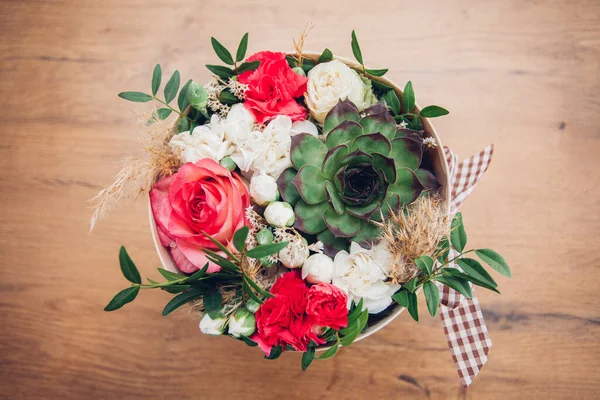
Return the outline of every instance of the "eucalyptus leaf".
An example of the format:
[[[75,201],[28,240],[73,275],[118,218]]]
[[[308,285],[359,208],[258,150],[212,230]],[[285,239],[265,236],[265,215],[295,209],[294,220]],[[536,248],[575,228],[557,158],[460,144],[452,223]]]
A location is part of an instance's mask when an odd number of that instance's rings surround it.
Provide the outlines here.
[[[164,91],[165,102],[168,104],[175,98],[178,92],[180,84],[180,74],[178,70],[176,70],[171,77],[165,86]]]
[[[211,37],[211,43],[214,50],[218,57],[225,63],[229,65],[234,65],[234,61],[231,54],[218,40],[213,37]]]
[[[147,94],[139,92],[122,92],[118,94],[118,96],[126,100],[134,102],[147,102],[152,101],[153,97]]]
[[[411,80],[410,82],[409,80],[405,86],[403,93],[402,100],[405,112],[408,113],[412,112],[413,109],[415,105],[415,96],[412,84]]]
[[[394,90],[388,90],[382,97],[388,107],[392,110],[393,114],[399,114],[401,109],[400,101],[399,100],[397,95]]]
[[[175,310],[185,304],[189,303],[189,302],[198,298],[203,295],[203,291],[194,288],[191,289],[176,296],[168,302],[162,312],[162,316],[167,316]]]
[[[332,51],[327,48],[322,52],[317,62],[320,63],[322,63],[332,61],[333,57]]]
[[[223,79],[227,82],[229,78],[235,76],[235,72],[230,68],[222,66],[216,65],[206,65],[207,69],[212,73],[218,77]]]
[[[156,96],[160,87],[162,76],[162,72],[160,64],[157,64],[154,69],[153,72],[151,88],[152,86],[152,92],[153,96]]]
[[[248,33],[245,33],[240,42],[237,49],[236,56],[236,62],[239,62],[243,60],[245,56],[247,50],[248,42]]]
[[[139,272],[137,268],[129,256],[124,246],[121,246],[119,253],[119,261],[121,270],[126,279],[132,283],[141,284],[141,277]]]
[[[420,115],[425,118],[432,118],[442,116],[449,114],[449,111],[441,107],[433,105],[424,108],[420,111]]]
[[[489,249],[479,249],[475,251],[475,252],[480,259],[489,265],[498,272],[507,277],[511,277],[511,272],[509,267],[507,263],[503,257],[499,254],[493,250]]]
[[[134,300],[139,292],[140,288],[139,286],[133,286],[123,290],[118,293],[114,297],[104,309],[104,311],[112,311],[116,310],[120,308],[124,305]]]
[[[467,241],[467,236],[464,227],[462,217],[462,215],[459,211],[454,217],[451,223],[451,229],[450,240],[452,245],[458,252],[462,253],[466,245]]]
[[[283,241],[285,242],[272,243],[261,245],[247,251],[246,254],[247,257],[258,259],[264,257],[277,253],[288,245],[289,241]]]
[[[364,64],[360,47],[354,30],[353,29],[351,37],[352,35],[351,45],[353,54],[356,60],[362,65]]]
[[[423,286],[425,296],[428,310],[431,316],[435,316],[437,312],[439,304],[440,299],[438,287],[432,281],[426,281]]]

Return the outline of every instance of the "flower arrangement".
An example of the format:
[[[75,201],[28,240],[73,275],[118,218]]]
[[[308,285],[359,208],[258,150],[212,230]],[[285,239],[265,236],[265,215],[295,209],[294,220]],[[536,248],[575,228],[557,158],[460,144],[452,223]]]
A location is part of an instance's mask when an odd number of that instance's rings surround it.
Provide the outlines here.
[[[435,316],[445,286],[471,299],[473,285],[497,292],[497,283],[477,259],[466,257],[470,252],[502,275],[511,276],[504,258],[490,249],[466,250],[467,237],[460,212],[450,217],[450,180],[440,142],[427,119],[449,114],[440,106],[417,107],[411,81],[401,91],[383,77],[389,70],[366,68],[356,34],[352,32],[351,46],[356,62],[334,57],[328,48],[319,55],[302,51],[305,35],[296,43],[296,53],[263,51],[246,58],[248,34],[243,37],[234,55],[213,37],[212,46],[223,65],[206,65],[214,77],[206,86],[190,80],[181,86],[179,71],[174,71],[159,97],[162,80],[160,64],[153,71],[150,93],[122,92],[119,97],[137,103],[156,101],[162,106],[139,118],[150,131],[149,160],[128,159],[114,184],[97,195],[92,225],[108,213],[113,203],[125,195],[125,187],[132,185],[136,194],[149,193],[151,218],[159,250],[169,256],[159,272],[165,280],[161,282],[148,278],[146,284],[123,246],[119,255],[121,270],[131,285],[117,294],[104,309],[111,312],[134,300],[142,289],[160,289],[174,296],[163,309],[164,317],[185,304],[198,319],[201,333],[227,336],[260,348],[268,359],[275,359],[287,350],[303,352],[302,369],[306,369],[315,358],[326,359],[405,309],[419,321],[418,294],[422,288],[428,312]],[[325,350],[317,358],[315,350]]]

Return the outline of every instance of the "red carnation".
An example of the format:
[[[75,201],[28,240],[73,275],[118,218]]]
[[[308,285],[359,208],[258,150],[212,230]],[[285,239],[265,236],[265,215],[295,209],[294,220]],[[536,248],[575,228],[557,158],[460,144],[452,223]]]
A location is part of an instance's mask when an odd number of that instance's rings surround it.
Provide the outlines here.
[[[259,60],[260,64],[256,70],[245,72],[239,75],[239,82],[248,85],[244,106],[253,113],[258,123],[265,123],[278,115],[288,115],[293,121],[306,119],[307,111],[295,99],[304,95],[306,91],[308,79],[295,73],[288,64],[284,53],[264,51],[255,54],[248,58],[247,62]]]
[[[306,313],[314,318],[315,321],[318,325],[330,327],[335,330],[342,328],[347,327],[348,323],[348,311],[347,307],[348,299],[347,295],[339,288],[331,284],[326,283],[322,283],[311,287],[307,294],[307,304]]]

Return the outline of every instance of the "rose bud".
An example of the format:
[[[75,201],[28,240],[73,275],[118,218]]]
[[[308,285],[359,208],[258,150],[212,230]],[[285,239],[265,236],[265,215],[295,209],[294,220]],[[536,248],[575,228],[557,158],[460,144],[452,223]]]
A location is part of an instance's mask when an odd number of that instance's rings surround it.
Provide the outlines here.
[[[269,224],[276,227],[285,227],[292,226],[295,221],[295,217],[293,209],[289,203],[283,202],[275,201],[270,203],[267,207],[264,212],[264,217]]]
[[[250,194],[255,203],[260,206],[264,206],[271,202],[275,201],[279,198],[279,194],[276,181],[273,177],[265,174],[261,174],[253,177],[250,183]]]
[[[292,240],[291,240],[289,244],[278,253],[278,257],[282,264],[286,267],[292,269],[301,267],[308,257],[310,253],[308,247],[306,239],[298,237]]]
[[[200,84],[196,82],[191,82],[188,87],[186,95],[190,105],[196,109],[201,111],[203,115],[208,116],[206,112],[206,108],[208,103],[208,94],[205,88]]]
[[[225,330],[225,328],[227,321],[223,315],[219,314],[213,319],[209,314],[205,312],[202,317],[199,324],[200,329],[202,333],[215,336],[222,335]]]
[[[245,307],[247,310],[253,313],[256,313],[260,307],[260,303],[257,302],[251,299],[246,302]]]
[[[230,171],[234,171],[236,168],[237,167],[235,163],[231,158],[231,157],[228,156],[220,160],[219,164],[224,167]]]
[[[310,256],[304,263],[302,267],[302,278],[309,282],[314,284],[325,283],[331,283],[334,271],[334,264],[332,259],[323,254],[318,253]]]
[[[272,243],[274,238],[273,234],[270,229],[266,228],[264,228],[259,231],[256,236],[257,243],[258,245],[262,245]]]
[[[232,336],[237,337],[244,336],[248,337],[254,333],[256,328],[256,322],[255,317],[253,313],[243,308],[236,311],[234,315],[230,319],[229,324],[229,328],[228,333]]]

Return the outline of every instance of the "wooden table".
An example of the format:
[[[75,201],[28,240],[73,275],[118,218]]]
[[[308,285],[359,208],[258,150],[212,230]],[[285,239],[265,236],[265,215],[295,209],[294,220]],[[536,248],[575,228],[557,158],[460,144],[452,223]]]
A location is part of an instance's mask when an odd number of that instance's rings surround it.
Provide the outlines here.
[[[0,304],[0,397],[11,399],[222,398],[255,399],[541,398],[590,399],[600,397],[600,316],[598,307],[600,206],[600,4],[596,1],[463,0],[416,2],[381,0],[376,3],[343,0],[267,2],[227,1],[6,1],[0,4],[0,71],[1,125],[0,236],[1,251]],[[249,51],[292,48],[292,40],[309,20],[315,24],[305,48],[319,51],[327,46],[336,54],[350,56],[350,31],[356,28],[367,62],[376,68],[390,67],[389,77],[401,83],[412,79],[420,105],[441,104],[452,112],[434,122],[446,143],[465,158],[492,142],[496,144],[496,157],[486,177],[462,209],[472,245],[496,248],[511,262],[513,279],[498,278],[503,296],[478,291],[494,345],[487,365],[468,391],[460,387],[438,318],[425,317],[417,324],[405,313],[384,330],[342,352],[332,362],[317,362],[303,374],[298,354],[286,354],[277,362],[264,361],[258,351],[227,339],[203,336],[184,310],[163,319],[159,313],[168,298],[165,293],[143,292],[138,301],[113,314],[101,311],[110,297],[126,285],[117,265],[118,247],[125,244],[145,276],[157,277],[158,260],[150,237],[145,199],[123,205],[89,237],[87,200],[112,181],[121,157],[140,151],[134,112],[145,109],[116,98],[117,91],[148,89],[152,67],[160,61],[166,74],[178,68],[183,77],[204,81],[210,76],[203,64],[217,62],[208,38],[212,35],[234,48],[244,32],[250,31]]]

